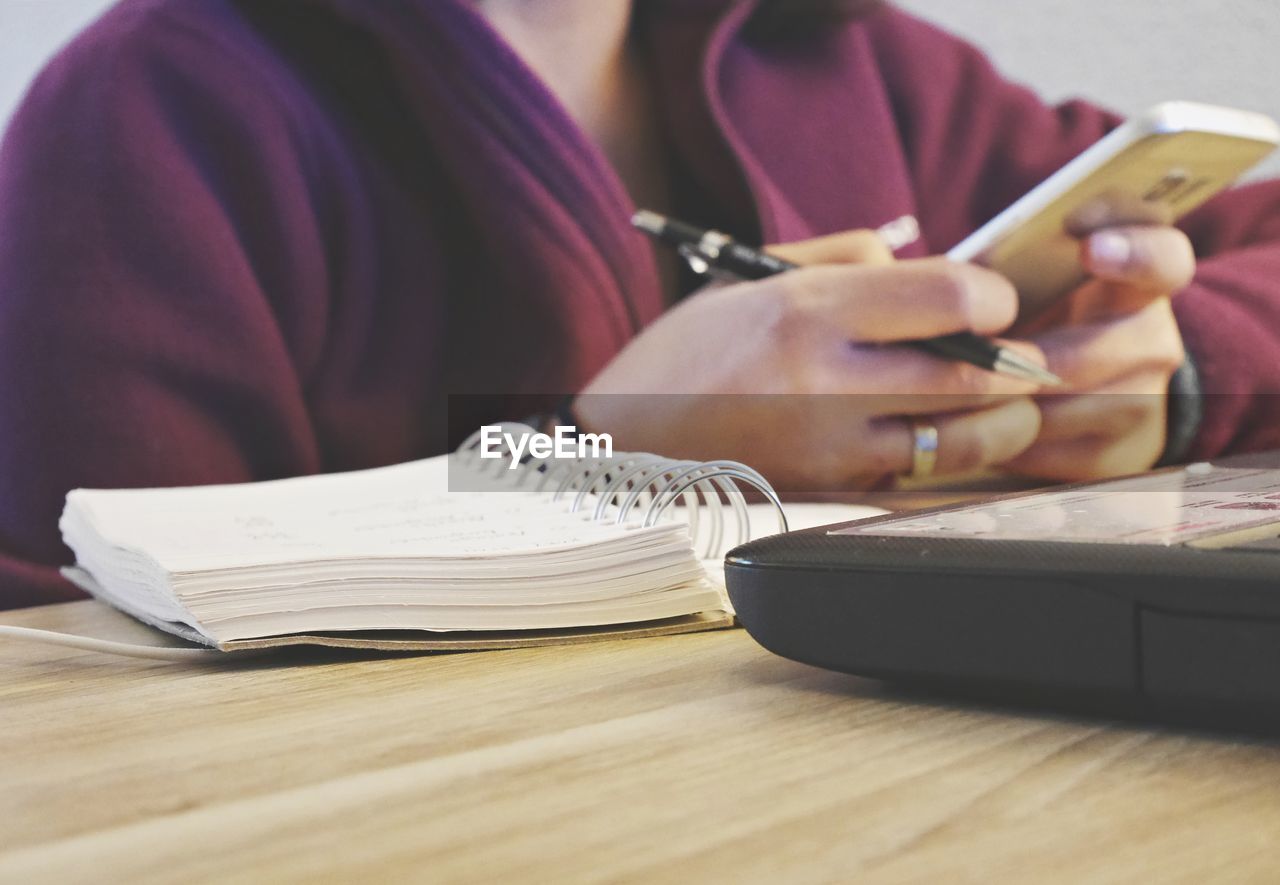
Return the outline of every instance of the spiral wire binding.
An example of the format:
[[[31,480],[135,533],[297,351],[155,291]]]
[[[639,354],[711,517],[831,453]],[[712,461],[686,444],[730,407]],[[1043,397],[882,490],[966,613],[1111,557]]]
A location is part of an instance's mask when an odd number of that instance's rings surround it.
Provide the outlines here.
[[[495,486],[551,494],[551,501],[563,501],[572,493],[569,512],[582,513],[595,501],[588,519],[625,525],[634,511],[644,513],[638,524],[651,528],[670,512],[677,501],[683,502],[691,536],[696,544],[702,526],[702,510],[706,510],[707,536],[703,559],[719,558],[725,551],[725,502],[735,518],[737,545],[751,540],[751,527],[742,488],[755,488],[774,506],[782,533],[788,529],[785,513],[776,492],[762,475],[744,464],[730,461],[699,462],[674,460],[647,453],[618,453],[614,457],[572,460],[523,456],[516,471],[508,471],[510,453],[505,451],[492,470],[479,456],[480,431],[476,432],[451,457],[475,473],[493,480]],[[209,648],[175,648],[132,644],[37,629],[0,625],[0,639],[21,640],[129,657],[174,662],[200,662],[221,658],[222,652]],[[536,429],[521,423],[501,424],[503,432],[533,434]]]
[[[568,501],[568,512],[585,514],[592,521],[655,527],[664,517],[673,518],[679,501],[695,545],[705,537],[701,554],[704,559],[718,559],[729,549],[753,538],[744,489],[752,489],[764,496],[777,513],[779,532],[788,531],[786,516],[777,493],[761,474],[745,464],[732,461],[699,462],[670,459],[650,453],[615,453],[611,458],[535,458],[525,451],[515,472],[509,470],[512,452],[504,443],[493,467],[480,458],[481,431],[475,432],[453,453],[459,464],[507,489],[549,493],[551,502]],[[537,433],[534,428],[522,423],[499,424],[500,432],[514,436]]]

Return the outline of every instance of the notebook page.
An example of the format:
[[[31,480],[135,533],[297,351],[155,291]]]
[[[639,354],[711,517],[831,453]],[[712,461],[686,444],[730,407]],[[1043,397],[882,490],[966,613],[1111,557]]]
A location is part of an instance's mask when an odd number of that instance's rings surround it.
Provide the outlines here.
[[[153,490],[76,490],[68,501],[108,543],[143,550],[168,572],[250,567],[279,563],[366,558],[488,558],[584,548],[643,535],[661,536],[684,530],[679,526],[636,529],[592,522],[587,514],[568,512],[568,501],[552,502],[547,492],[448,492],[448,458],[440,457],[387,468],[253,484]]]

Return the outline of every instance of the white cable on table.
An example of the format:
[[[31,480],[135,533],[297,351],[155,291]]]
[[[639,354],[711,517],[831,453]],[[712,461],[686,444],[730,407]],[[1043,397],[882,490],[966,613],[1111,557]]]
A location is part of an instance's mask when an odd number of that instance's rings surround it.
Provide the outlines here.
[[[210,659],[216,656],[220,657],[224,654],[214,649],[190,648],[171,648],[124,643],[50,631],[6,625],[0,625],[0,638],[8,638],[54,645],[121,656],[163,661],[184,662]]]

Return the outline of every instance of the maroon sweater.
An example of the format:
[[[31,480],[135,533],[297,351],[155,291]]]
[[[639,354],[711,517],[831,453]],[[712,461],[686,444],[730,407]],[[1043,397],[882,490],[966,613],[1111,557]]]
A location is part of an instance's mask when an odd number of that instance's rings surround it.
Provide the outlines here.
[[[664,307],[651,247],[626,225],[633,208],[618,178],[550,94],[463,0],[124,0],[62,53],[38,79],[3,143],[0,167],[0,608],[74,597],[55,569],[69,558],[55,526],[67,489],[231,482],[380,465],[442,452],[476,415],[447,424],[447,397],[457,393],[527,394],[577,390]],[[769,241],[786,241],[918,215],[926,237],[909,255],[942,252],[1104,133],[1115,118],[1078,102],[1052,110],[998,76],[975,49],[894,10],[798,43],[752,45],[739,32],[750,6],[712,0],[647,0],[641,25],[685,198],[684,215]],[[1195,454],[1280,444],[1276,373],[1280,355],[1280,186],[1266,184],[1223,197],[1187,225],[1204,259],[1197,282],[1177,300],[1184,335],[1212,396]]]

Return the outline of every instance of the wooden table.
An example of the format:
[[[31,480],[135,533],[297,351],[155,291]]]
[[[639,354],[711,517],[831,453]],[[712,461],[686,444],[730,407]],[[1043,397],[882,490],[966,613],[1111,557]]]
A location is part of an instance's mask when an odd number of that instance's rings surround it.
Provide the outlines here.
[[[1280,744],[906,699],[872,683],[783,661],[761,650],[740,630],[719,633],[535,650],[393,658],[308,653],[203,666],[144,662],[15,642],[0,645],[0,881],[499,881],[1141,881],[1272,880],[1280,875]],[[91,602],[0,614],[6,623],[126,638],[152,634]]]

